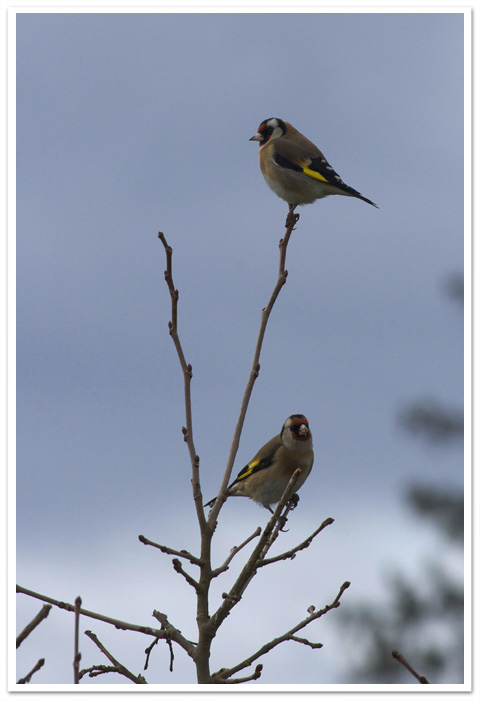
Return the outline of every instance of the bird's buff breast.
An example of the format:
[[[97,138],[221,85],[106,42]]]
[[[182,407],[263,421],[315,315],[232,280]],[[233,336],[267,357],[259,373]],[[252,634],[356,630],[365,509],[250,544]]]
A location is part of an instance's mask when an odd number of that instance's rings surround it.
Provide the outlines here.
[[[270,478],[267,484],[264,482],[256,486],[256,500],[265,505],[275,504],[279,502],[290,480],[290,476],[283,476],[275,479]],[[293,494],[294,493],[299,490],[304,483],[310,473],[311,465],[305,466],[299,465],[297,466],[302,468],[302,472],[299,477],[295,485]]]
[[[299,172],[283,169],[279,174],[277,170],[278,178],[274,179],[264,172],[263,174],[268,186],[277,196],[291,204],[309,204],[320,198],[325,197],[328,193],[324,183],[313,179]]]

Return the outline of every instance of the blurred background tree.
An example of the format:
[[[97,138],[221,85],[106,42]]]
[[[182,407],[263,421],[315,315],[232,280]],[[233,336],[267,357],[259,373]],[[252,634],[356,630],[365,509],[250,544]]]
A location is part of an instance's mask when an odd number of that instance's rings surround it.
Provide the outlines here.
[[[400,572],[392,573],[387,579],[388,601],[380,603],[368,601],[340,614],[347,626],[350,642],[354,647],[353,667],[349,668],[345,683],[385,684],[417,683],[407,670],[392,659],[392,650],[397,649],[405,656],[419,674],[424,675],[430,683],[462,683],[464,671],[463,581],[454,576],[452,567],[445,562],[456,562],[455,571],[463,558],[464,508],[464,496],[462,491],[452,491],[451,486],[440,486],[420,482],[408,485],[404,495],[407,506],[422,524],[430,523],[436,530],[439,551],[428,553],[422,571],[415,577],[408,577]],[[415,401],[400,411],[397,418],[400,426],[409,433],[433,445],[444,445],[456,443],[463,454],[464,417],[462,411],[431,399]],[[445,282],[442,289],[450,299],[463,307],[464,291],[463,275],[453,274]]]

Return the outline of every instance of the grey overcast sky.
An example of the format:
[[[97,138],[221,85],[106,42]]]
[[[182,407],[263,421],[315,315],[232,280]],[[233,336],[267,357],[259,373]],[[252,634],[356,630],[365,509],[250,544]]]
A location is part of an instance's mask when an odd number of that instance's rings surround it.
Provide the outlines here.
[[[463,406],[463,314],[443,291],[448,278],[463,271],[464,240],[463,181],[464,15],[460,12],[410,13],[27,13],[17,15],[17,578],[21,585],[69,602],[81,594],[85,608],[146,625],[154,625],[153,609],[164,610],[189,639],[196,638],[192,590],[171,569],[170,559],[140,545],[137,535],[195,551],[198,543],[188,457],[180,429],[184,422],[182,377],[167,327],[171,305],[163,277],[166,260],[156,233],[161,229],[174,250],[174,280],[180,291],[179,328],[187,359],[193,366],[193,419],[205,501],[217,494],[250,367],[261,312],[274,286],[287,205],[268,189],[258,168],[258,145],[248,141],[265,117],[286,118],[319,147],[344,181],[380,205],[378,210],[354,198],[331,197],[304,208],[287,252],[288,277],[269,324],[257,380],[234,469],[235,475],[291,413],[306,413],[314,436],[315,465],[278,551],[301,541],[328,515],[336,520],[302,555],[256,577],[242,603],[231,614],[213,655],[212,668],[232,665],[303,618],[310,603],[319,608],[333,600],[342,581],[352,581],[344,606],[373,595],[384,597],[385,573],[398,569],[415,575],[427,550],[462,579],[462,567],[404,507],[404,492],[412,480],[461,490],[464,462],[459,446],[429,447],[399,428],[397,413],[411,402],[426,399],[459,409]],[[309,633],[325,645],[321,651],[288,644],[266,659],[260,684],[338,684],[350,662],[334,613]],[[18,677],[43,655],[48,662],[35,678],[36,684],[71,684],[72,616],[57,609],[19,651]],[[230,499],[222,510],[214,548],[216,563],[267,519],[267,513],[247,499]],[[88,622],[108,648],[136,672],[143,671],[145,640]],[[195,684],[194,672],[180,650],[169,674],[167,646],[152,653],[151,684]],[[19,629],[38,611],[40,602],[19,597]],[[82,639],[82,666],[103,663],[91,641]],[[238,564],[214,590],[218,600],[237,570]],[[83,684],[123,683],[123,679],[101,677]]]

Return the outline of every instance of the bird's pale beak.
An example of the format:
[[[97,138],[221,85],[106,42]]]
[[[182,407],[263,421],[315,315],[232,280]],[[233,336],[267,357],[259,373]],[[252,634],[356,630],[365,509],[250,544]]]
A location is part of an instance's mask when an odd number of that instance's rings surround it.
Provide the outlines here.
[[[302,437],[304,437],[308,436],[309,431],[308,426],[307,426],[304,424],[302,424],[299,429],[298,431],[298,435]]]
[[[257,133],[248,140],[252,141],[256,141],[260,142],[264,140],[264,138],[261,134]]]

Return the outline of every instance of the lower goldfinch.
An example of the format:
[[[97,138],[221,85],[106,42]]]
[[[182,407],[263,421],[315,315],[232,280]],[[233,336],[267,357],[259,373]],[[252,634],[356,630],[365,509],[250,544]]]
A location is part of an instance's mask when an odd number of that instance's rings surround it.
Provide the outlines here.
[[[250,140],[259,142],[259,151],[260,167],[267,184],[279,197],[287,202],[292,210],[297,206],[311,203],[318,199],[335,194],[356,197],[378,208],[376,204],[345,183],[329,164],[320,150],[289,123],[277,118],[271,118],[263,121],[260,125],[257,132]]]
[[[293,473],[297,468],[301,468],[302,472],[297,481],[294,488],[294,493],[302,486],[310,473],[314,459],[312,437],[306,417],[300,414],[293,414],[285,422],[280,433],[265,444],[242,470],[228,488],[228,496],[246,496],[261,504],[271,511],[270,505],[279,502]],[[208,502],[205,506],[212,506],[216,499]]]

